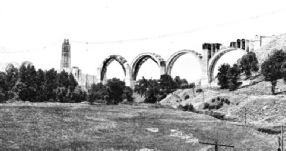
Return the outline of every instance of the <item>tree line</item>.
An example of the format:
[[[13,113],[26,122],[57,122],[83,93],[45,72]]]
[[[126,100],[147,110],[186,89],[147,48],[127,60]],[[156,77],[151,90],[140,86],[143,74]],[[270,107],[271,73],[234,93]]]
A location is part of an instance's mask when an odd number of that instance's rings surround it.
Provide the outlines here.
[[[80,102],[85,99],[86,101],[87,93],[83,91],[74,78],[74,76],[70,73],[63,71],[59,73],[54,69],[51,69],[47,71],[43,71],[42,69],[35,70],[34,66],[29,65],[27,66],[21,66],[19,70],[16,68],[11,68],[4,72],[0,72],[0,98],[1,102],[9,100],[21,101],[40,102],[60,102],[64,103],[73,102]]]
[[[141,95],[142,96],[146,97],[145,98],[144,102],[149,103],[154,103],[159,101],[165,98],[168,94],[173,92],[178,89],[192,88],[196,87],[194,83],[188,84],[187,80],[185,79],[180,79],[179,75],[178,77],[177,75],[173,80],[172,77],[170,75],[164,74],[166,75],[161,75],[160,79],[150,79],[148,80],[144,78],[144,77],[136,82],[134,91]]]

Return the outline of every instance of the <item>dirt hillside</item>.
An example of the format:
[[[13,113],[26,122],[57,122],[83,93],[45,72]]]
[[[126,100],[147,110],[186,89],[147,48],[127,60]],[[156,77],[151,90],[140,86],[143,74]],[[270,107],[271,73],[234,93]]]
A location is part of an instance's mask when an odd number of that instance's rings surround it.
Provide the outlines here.
[[[286,86],[283,80],[279,80],[277,86],[276,92],[279,94],[275,95],[271,95],[271,86],[270,82],[260,82],[252,85],[246,86],[235,91],[222,90],[213,88],[208,88],[203,90],[204,92],[199,93],[195,93],[195,97],[191,97],[185,100],[183,94],[192,91],[189,89],[177,91],[173,93],[180,97],[170,96],[160,102],[161,104],[176,107],[181,104],[183,105],[191,103],[195,108],[197,110],[201,110],[205,111],[209,109],[204,109],[204,104],[207,103],[212,106],[216,106],[223,100],[224,100],[221,107],[211,109],[213,111],[224,113],[226,117],[238,122],[244,122],[245,109],[246,109],[248,122],[254,124],[258,125],[271,126],[282,124],[286,124],[286,117],[285,119],[286,108],[283,107],[286,106]],[[182,100],[181,102],[177,100]]]
[[[262,64],[262,63],[268,56],[268,54],[271,54],[273,50],[277,49],[278,50],[282,49],[282,50],[286,51],[286,34],[283,34],[276,36],[267,44],[259,49],[255,50],[256,55],[258,58],[259,63]]]

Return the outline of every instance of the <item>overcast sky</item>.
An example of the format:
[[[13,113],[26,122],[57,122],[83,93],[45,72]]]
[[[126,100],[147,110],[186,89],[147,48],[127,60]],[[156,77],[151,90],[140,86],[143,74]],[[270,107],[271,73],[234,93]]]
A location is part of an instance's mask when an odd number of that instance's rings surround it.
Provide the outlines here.
[[[233,41],[239,38],[254,39],[255,35],[278,35],[286,32],[286,7],[285,2],[276,0],[263,1],[261,0],[203,0],[197,1],[191,0],[183,1],[177,0],[172,1],[164,0],[160,1],[150,0],[139,1],[135,0],[107,0],[103,1],[97,0],[82,0],[78,1],[72,0],[0,0],[0,62],[21,62],[27,60],[31,61],[38,68],[59,68],[60,64],[61,46],[64,38],[68,38],[71,44],[72,66],[77,66],[81,68],[84,73],[95,74],[97,73],[96,69],[108,55],[115,54],[119,54],[126,58],[130,64],[137,55],[144,52],[153,52],[162,56],[166,61],[174,52],[184,49],[188,49],[201,52],[202,43],[207,42],[216,42],[228,46],[230,41]],[[173,69],[172,76],[178,75],[191,81],[200,77],[200,71],[198,62],[190,55],[186,55],[179,58]],[[139,72],[139,79],[143,76],[150,78],[159,78],[159,69],[155,63],[148,59]],[[109,66],[107,73],[108,78],[116,77],[120,78],[124,77],[123,71],[118,63],[114,62]],[[224,56],[218,63],[234,63],[242,54],[237,52],[233,52]]]

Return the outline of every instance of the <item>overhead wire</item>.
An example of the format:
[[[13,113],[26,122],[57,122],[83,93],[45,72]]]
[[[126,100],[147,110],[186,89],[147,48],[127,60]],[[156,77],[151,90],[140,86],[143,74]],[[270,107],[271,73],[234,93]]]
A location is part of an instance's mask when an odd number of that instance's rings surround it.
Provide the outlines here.
[[[138,38],[128,39],[119,40],[105,41],[82,41],[70,40],[70,42],[75,43],[81,44],[85,44],[87,46],[91,44],[111,44],[122,43],[133,42],[151,40],[158,39],[176,36],[184,34],[188,34],[196,32],[201,31],[207,30],[213,28],[218,28],[229,25],[238,23],[242,21],[249,20],[253,20],[267,16],[268,16],[282,12],[286,10],[286,8],[283,8],[281,9],[269,12],[263,13],[259,15],[252,16],[247,18],[235,20],[236,21],[231,21],[219,24],[207,26],[205,27],[196,28],[191,30],[188,30],[180,32],[165,34],[154,36]],[[50,47],[61,42],[62,41],[59,41],[55,42],[46,46],[43,46],[38,48],[22,50],[18,51],[9,51],[12,49],[8,49],[4,47],[5,46],[0,47],[0,50],[4,50],[5,51],[0,51],[0,53],[21,53],[35,51],[42,50]]]
[[[207,30],[213,28],[217,28],[233,24],[235,24],[242,21],[249,20],[253,20],[267,16],[282,12],[286,10],[286,8],[282,8],[284,9],[281,9],[269,12],[264,13],[246,18],[236,20],[214,25],[209,25],[211,26],[197,28],[180,32],[166,34],[155,36],[139,38],[129,39],[120,40],[106,41],[93,41],[95,42],[89,41],[78,41],[72,40],[71,42],[83,44],[110,44],[117,43],[134,42],[148,40],[150,40],[164,38],[181,35],[184,34],[194,33],[195,32]]]

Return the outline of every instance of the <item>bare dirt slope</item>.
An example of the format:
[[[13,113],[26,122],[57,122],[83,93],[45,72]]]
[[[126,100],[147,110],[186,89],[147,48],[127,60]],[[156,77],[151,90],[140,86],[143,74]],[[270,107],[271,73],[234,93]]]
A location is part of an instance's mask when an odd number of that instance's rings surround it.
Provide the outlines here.
[[[258,58],[259,63],[262,64],[262,63],[268,56],[268,54],[271,54],[273,50],[278,49],[278,50],[282,49],[282,50],[286,51],[286,34],[283,34],[276,36],[269,42],[270,43],[266,45],[257,50],[255,50],[256,55]]]
[[[226,99],[230,101],[230,104],[224,103],[222,107],[218,109],[213,109],[213,111],[217,111],[226,114],[228,118],[231,118],[239,122],[244,122],[245,110],[246,109],[248,123],[252,123],[257,125],[272,126],[283,124],[286,124],[286,90],[286,86],[283,80],[278,81],[276,92],[280,92],[276,95],[271,95],[271,86],[270,82],[263,81],[253,85],[244,87],[232,92],[227,90],[211,89],[212,88],[204,89],[204,93],[196,93],[196,97],[188,99],[179,104],[187,104],[192,103],[197,110],[204,110],[204,103],[214,104],[217,102],[217,98],[222,99]]]
[[[177,108],[177,106],[186,100],[188,100],[185,98],[193,98],[195,97],[195,93],[193,89],[187,89],[181,90],[183,89],[179,89],[174,92],[170,94],[164,99],[161,102],[160,100],[160,104],[164,105],[173,106],[171,107]]]

